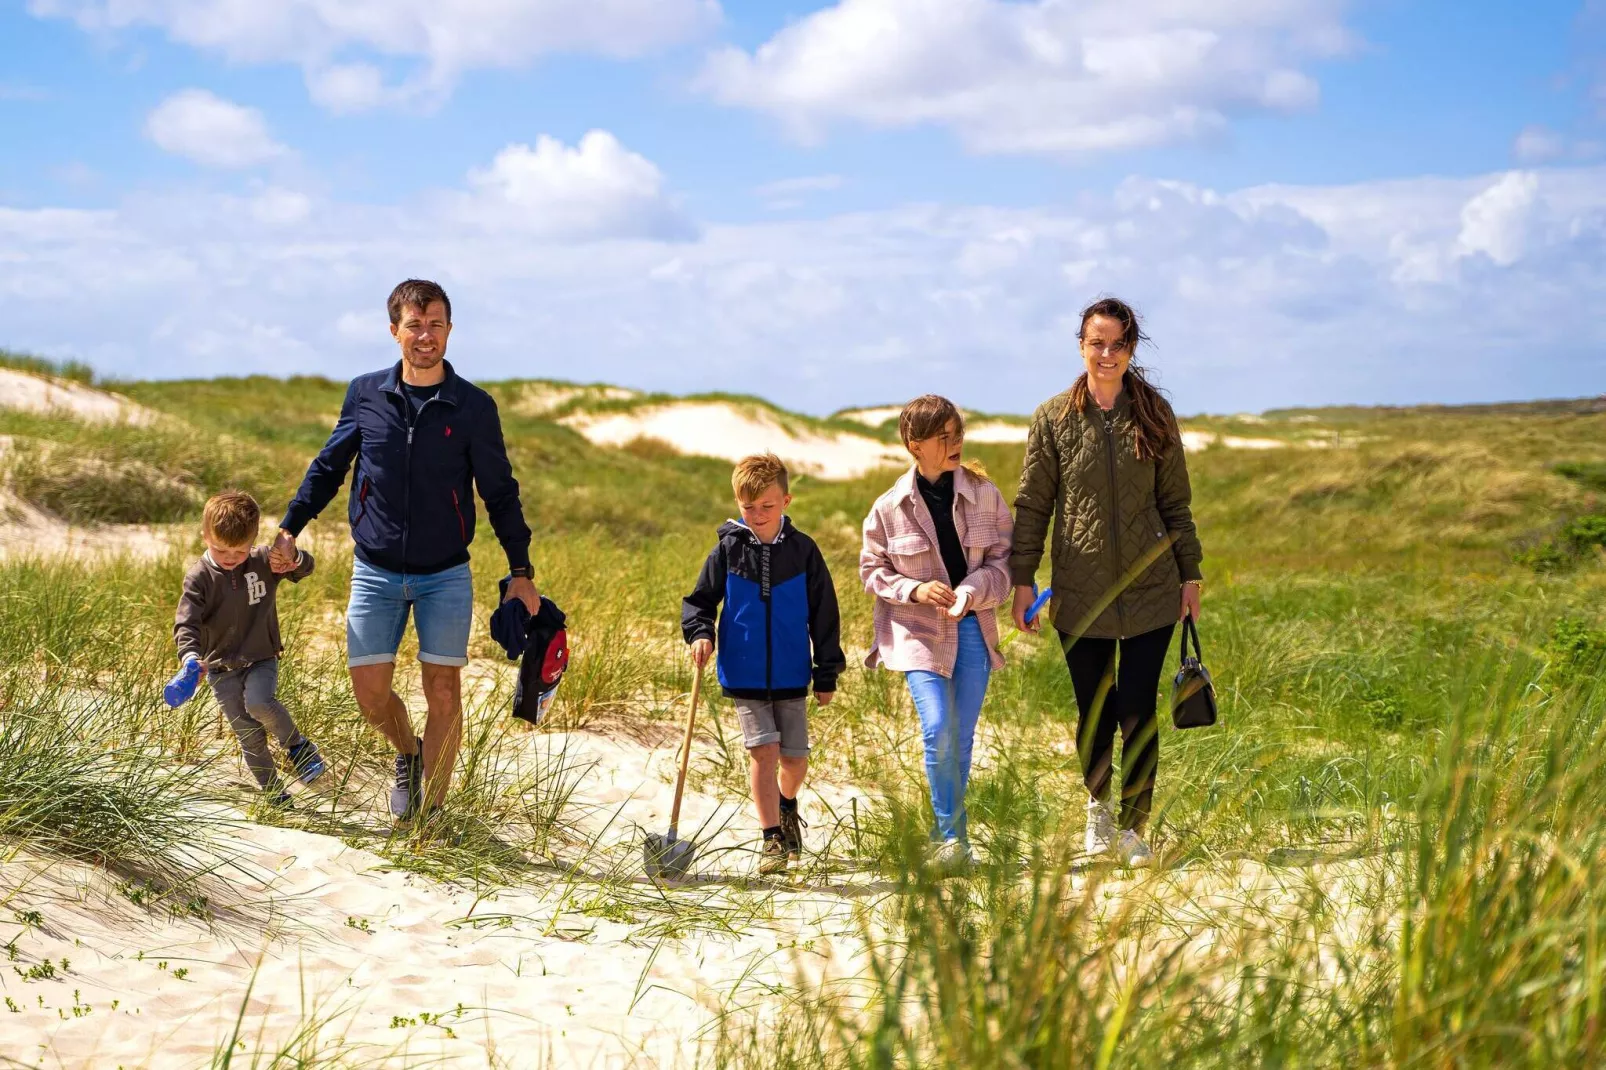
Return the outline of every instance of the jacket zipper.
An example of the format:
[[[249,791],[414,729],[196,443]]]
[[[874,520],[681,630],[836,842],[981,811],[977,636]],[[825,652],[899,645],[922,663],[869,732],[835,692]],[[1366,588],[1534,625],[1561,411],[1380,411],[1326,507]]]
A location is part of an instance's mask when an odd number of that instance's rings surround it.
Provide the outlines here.
[[[460,507],[458,491],[452,489],[451,494],[455,514],[459,523],[460,535],[466,546],[467,540],[466,525]]]
[[[1117,470],[1114,440],[1114,411],[1104,413],[1103,426],[1108,467],[1110,495],[1111,540],[1114,557],[1114,581],[1119,584],[1122,574],[1122,558],[1120,547],[1119,507],[1117,489]],[[1119,630],[1122,637],[1127,636],[1123,602],[1124,591],[1116,591],[1115,600]]]
[[[773,638],[772,605],[770,582],[771,575],[770,544],[761,544],[761,594],[765,607],[766,653],[766,697],[773,700]]]
[[[364,477],[362,484],[359,491],[359,511],[355,520],[352,525],[353,533],[360,524],[366,512],[366,500],[370,491],[370,481],[368,477]]]

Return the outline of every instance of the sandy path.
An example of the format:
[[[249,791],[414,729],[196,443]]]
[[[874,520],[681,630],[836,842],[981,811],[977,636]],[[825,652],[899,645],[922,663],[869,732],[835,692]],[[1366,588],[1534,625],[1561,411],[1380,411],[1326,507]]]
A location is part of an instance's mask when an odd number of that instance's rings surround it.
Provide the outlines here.
[[[699,832],[701,880],[669,893],[684,916],[734,926],[738,936],[703,927],[662,940],[663,894],[640,877],[640,828],[661,829],[667,820],[670,751],[584,733],[527,736],[529,748],[554,747],[588,770],[575,801],[586,835],[600,838],[580,874],[537,870],[526,886],[485,895],[393,869],[383,856],[327,835],[241,822],[232,836],[233,877],[215,890],[208,917],[172,916],[165,906],[136,906],[99,870],[19,858],[0,866],[0,887],[23,886],[5,901],[5,918],[37,910],[42,925],[0,925],[0,942],[18,934],[16,959],[0,978],[0,991],[18,1010],[0,1013],[7,1055],[47,1067],[203,1067],[232,1028],[251,985],[242,1034],[249,1050],[276,1050],[314,1017],[324,1018],[323,1042],[354,1057],[384,1058],[387,1065],[485,1066],[490,1055],[514,1066],[537,1065],[536,1052],[549,1053],[553,1066],[622,1066],[636,1052],[649,1064],[673,1065],[697,1048],[723,1002],[796,977],[852,969],[854,904],[877,887],[866,877],[815,884],[806,876],[781,882],[752,882],[751,823],[740,803],[689,792],[681,829]],[[622,885],[585,878],[606,870],[635,879]],[[310,789],[298,789],[302,807],[316,804]],[[839,807],[850,793],[826,787]]]

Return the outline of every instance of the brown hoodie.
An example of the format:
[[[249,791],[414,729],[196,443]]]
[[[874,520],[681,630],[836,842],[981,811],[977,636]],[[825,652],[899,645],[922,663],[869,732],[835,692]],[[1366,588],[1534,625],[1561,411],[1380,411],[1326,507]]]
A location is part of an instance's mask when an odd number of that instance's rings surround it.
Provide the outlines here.
[[[186,574],[175,620],[174,634],[181,660],[192,654],[202,660],[210,671],[228,671],[280,656],[282,649],[275,593],[280,580],[298,582],[314,571],[313,555],[303,550],[294,571],[281,575],[272,572],[266,547],[254,547],[245,561],[233,570],[221,569],[206,552]]]

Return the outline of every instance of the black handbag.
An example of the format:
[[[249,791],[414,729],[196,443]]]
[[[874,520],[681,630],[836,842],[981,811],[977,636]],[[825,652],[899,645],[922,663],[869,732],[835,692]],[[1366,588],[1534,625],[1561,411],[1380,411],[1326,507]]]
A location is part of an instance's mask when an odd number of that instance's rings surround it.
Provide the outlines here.
[[[1182,729],[1211,726],[1217,722],[1217,706],[1210,674],[1203,664],[1198,635],[1193,618],[1190,614],[1184,617],[1180,643],[1180,667],[1174,679],[1171,700],[1172,721],[1175,728]],[[1191,635],[1194,652],[1191,657],[1188,653],[1188,640]]]

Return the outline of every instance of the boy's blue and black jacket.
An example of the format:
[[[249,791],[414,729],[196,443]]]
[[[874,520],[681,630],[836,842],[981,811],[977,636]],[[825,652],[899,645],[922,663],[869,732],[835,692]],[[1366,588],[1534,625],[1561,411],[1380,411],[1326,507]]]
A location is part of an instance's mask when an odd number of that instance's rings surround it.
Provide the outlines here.
[[[724,694],[736,698],[787,699],[807,696],[811,685],[816,692],[834,692],[846,661],[840,645],[840,619],[836,595],[826,563],[815,542],[785,519],[774,543],[765,545],[744,524],[729,520],[718,530],[719,540],[705,562],[693,592],[683,600],[682,628],[687,644],[704,637],[714,642],[717,655],[717,672]]]
[[[438,392],[415,411],[401,388],[399,360],[393,367],[352,379],[333,433],[310,467],[281,524],[295,536],[332,501],[353,468],[348,514],[357,557],[379,569],[422,576],[466,563],[477,522],[473,491],[476,483],[494,530],[512,568],[528,566],[531,533],[523,517],[518,486],[507,455],[496,404],[489,394],[458,376],[448,361]]]

